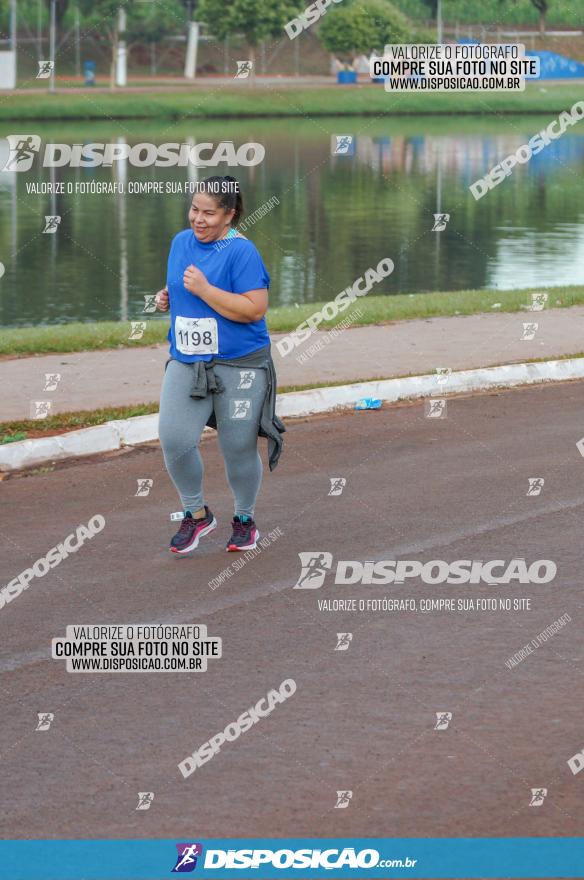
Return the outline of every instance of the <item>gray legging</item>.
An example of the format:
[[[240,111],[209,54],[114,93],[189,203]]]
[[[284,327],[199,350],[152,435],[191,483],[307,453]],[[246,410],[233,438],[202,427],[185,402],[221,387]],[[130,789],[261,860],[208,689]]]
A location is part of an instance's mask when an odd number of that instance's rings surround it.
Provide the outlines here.
[[[197,399],[190,397],[193,382],[192,367],[172,359],[166,369],[160,402],[159,435],[167,470],[179,494],[183,508],[195,511],[205,506],[202,488],[204,470],[199,448],[200,438],[211,412],[215,411],[219,443],[224,460],[226,476],[234,498],[234,514],[253,516],[255,503],[262,479],[262,463],[257,449],[258,427],[263,403],[267,388],[267,377],[264,369],[245,369],[215,363],[214,372],[226,388],[219,394],[208,393],[206,397]]]

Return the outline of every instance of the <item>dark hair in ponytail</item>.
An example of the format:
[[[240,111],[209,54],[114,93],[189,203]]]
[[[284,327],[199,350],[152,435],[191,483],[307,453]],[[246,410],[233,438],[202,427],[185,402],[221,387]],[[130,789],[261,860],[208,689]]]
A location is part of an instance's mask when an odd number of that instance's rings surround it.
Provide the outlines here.
[[[213,197],[219,206],[228,211],[233,209],[235,212],[231,222],[234,227],[238,224],[244,212],[244,209],[240,186],[237,180],[233,176],[226,175],[224,176],[213,176],[197,183],[195,192],[199,192],[204,193]]]

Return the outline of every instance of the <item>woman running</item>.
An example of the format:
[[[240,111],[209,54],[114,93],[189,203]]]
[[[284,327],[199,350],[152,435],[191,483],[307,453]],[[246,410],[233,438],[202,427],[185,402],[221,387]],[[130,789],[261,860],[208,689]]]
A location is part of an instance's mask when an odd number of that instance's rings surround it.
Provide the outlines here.
[[[230,552],[256,548],[259,533],[253,515],[262,477],[262,463],[257,447],[258,435],[268,438],[269,468],[274,470],[281,451],[284,426],[275,414],[276,378],[265,316],[268,306],[269,274],[255,245],[235,230],[244,209],[239,185],[233,177],[214,176],[198,183],[188,214],[189,228],[178,233],[172,241],[168,261],[166,286],[156,294],[157,309],[170,312],[170,358],[167,362],[160,403],[159,434],[167,470],[179,494],[183,511],[181,526],[170,542],[170,551],[184,555],[197,547],[200,539],[214,530],[218,524],[203,495],[203,463],[198,449],[204,426],[216,427],[228,482],[235,502],[231,536],[225,548]]]

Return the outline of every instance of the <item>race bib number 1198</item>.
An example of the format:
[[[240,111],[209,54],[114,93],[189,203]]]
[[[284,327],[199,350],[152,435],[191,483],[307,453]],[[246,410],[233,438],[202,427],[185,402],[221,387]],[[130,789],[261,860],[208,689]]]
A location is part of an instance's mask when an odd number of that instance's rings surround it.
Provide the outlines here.
[[[217,322],[215,318],[190,318],[177,316],[175,320],[175,342],[177,350],[185,355],[206,354],[218,354],[218,333]]]

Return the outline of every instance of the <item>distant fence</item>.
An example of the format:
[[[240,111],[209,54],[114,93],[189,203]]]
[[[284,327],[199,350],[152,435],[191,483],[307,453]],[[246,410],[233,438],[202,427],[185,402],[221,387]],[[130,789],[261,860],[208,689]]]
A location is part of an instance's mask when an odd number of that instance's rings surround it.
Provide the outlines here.
[[[283,32],[280,38],[261,42],[256,48],[256,73],[270,75],[325,75],[330,73],[330,56],[313,32],[306,31],[293,41]],[[186,46],[186,34],[178,34],[165,38],[157,44],[129,44],[128,75],[183,76]],[[108,77],[111,60],[111,49],[107,43],[85,35],[81,29],[78,41],[74,30],[70,29],[57,37],[56,76],[82,76],[83,62],[90,59],[96,62],[98,78]],[[235,35],[222,40],[204,34],[200,37],[197,56],[197,74],[235,76],[238,61],[250,59],[250,50],[243,37]],[[17,42],[18,52],[18,76],[20,80],[36,76],[39,61],[49,59],[49,41],[47,33],[33,34],[19,30]],[[8,40],[0,41],[0,49],[8,47]]]
[[[260,75],[327,75],[331,73],[331,57],[318,40],[317,29],[312,28],[303,32],[293,41],[283,32],[281,37],[261,42],[256,49],[256,73]],[[563,49],[558,43],[570,39],[583,48],[577,54],[584,58],[584,30],[547,30],[543,43],[538,31],[530,27],[508,27],[448,22],[443,26],[444,38],[449,40],[470,39],[482,42],[522,41],[530,51],[547,48],[545,40],[550,38],[549,48]],[[111,58],[111,50],[108,44],[83,33],[83,29],[69,26],[61,29],[57,41],[56,77],[81,77],[85,60],[96,62],[96,74],[101,79],[109,77]],[[128,73],[130,77],[143,76],[183,76],[186,46],[186,28],[184,33],[170,36],[155,44],[130,44],[128,58]],[[238,61],[250,59],[250,49],[242,37],[234,34],[222,41],[206,34],[204,28],[197,49],[197,75],[235,76]],[[18,47],[18,80],[34,78],[38,70],[38,61],[48,59],[49,43],[47,30],[35,31],[30,28],[19,27],[17,43]],[[0,50],[9,48],[8,39],[0,39]],[[435,26],[435,22],[426,19],[423,25],[432,30]],[[571,45],[566,51],[567,56],[573,54]],[[561,69],[560,63],[556,62],[557,69]]]

